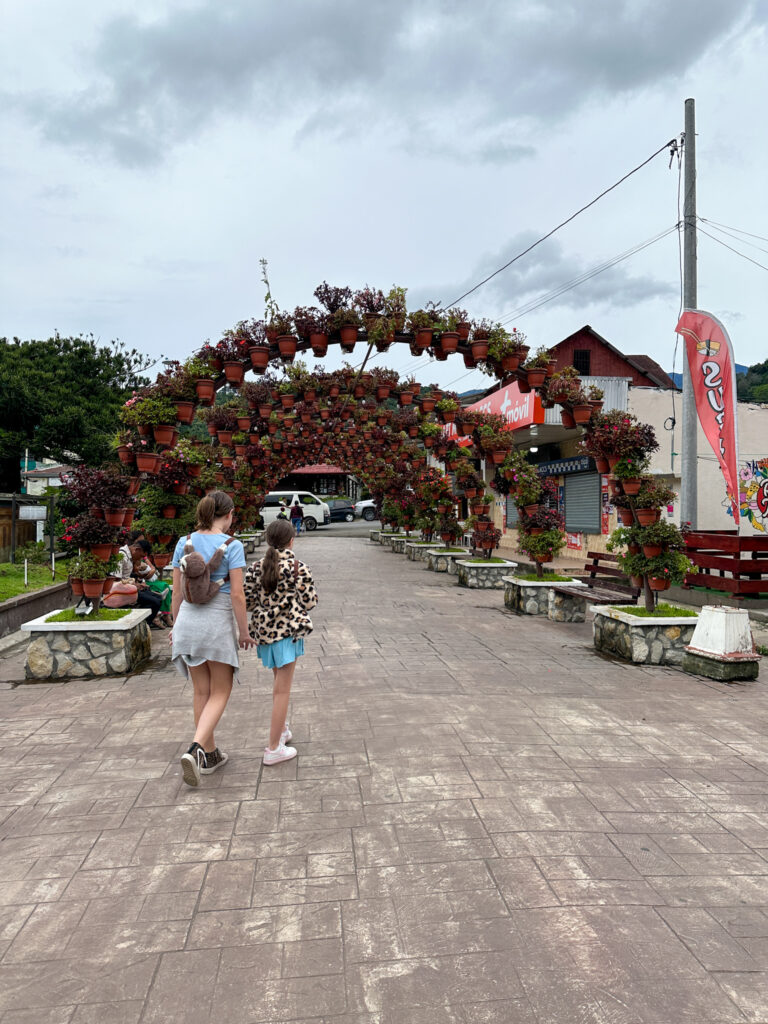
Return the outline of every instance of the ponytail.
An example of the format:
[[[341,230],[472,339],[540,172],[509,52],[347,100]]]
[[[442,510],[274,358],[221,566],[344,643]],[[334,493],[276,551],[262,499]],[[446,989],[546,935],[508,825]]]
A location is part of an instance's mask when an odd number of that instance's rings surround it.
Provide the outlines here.
[[[234,507],[234,502],[227,493],[217,490],[205,496],[198,504],[196,510],[196,530],[210,530],[216,518],[225,517]]]
[[[279,567],[280,561],[279,552],[285,550],[296,535],[294,528],[288,520],[282,519],[276,519],[267,527],[265,537],[269,549],[262,560],[261,583],[263,589],[266,594],[272,594],[276,589],[279,578]]]

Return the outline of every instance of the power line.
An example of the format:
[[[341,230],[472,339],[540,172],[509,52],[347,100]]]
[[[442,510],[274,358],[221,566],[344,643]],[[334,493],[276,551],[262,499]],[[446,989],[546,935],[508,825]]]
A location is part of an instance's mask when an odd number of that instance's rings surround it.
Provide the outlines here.
[[[655,236],[608,260],[586,271],[580,276],[562,284],[513,311],[502,315],[501,323],[506,324],[535,310],[611,268],[671,234],[677,229],[677,225],[673,225]]]
[[[696,218],[700,221],[707,224],[719,233],[738,241],[742,244],[745,244],[761,252],[768,254],[768,250],[746,239],[741,237],[733,232],[717,226],[708,221],[704,218]],[[760,236],[752,236],[756,238]]]
[[[768,271],[768,267],[762,264],[732,247],[715,236],[714,236],[700,228],[698,230],[702,233],[735,254],[764,270]]]
[[[569,217],[477,284],[449,303],[448,307],[454,306],[535,248],[596,203],[641,169],[662,152],[677,144],[676,140],[672,139],[666,143],[655,152],[612,185],[603,191],[588,203],[582,207]]]
[[[768,238],[748,232],[742,229],[736,228],[731,226],[718,223],[703,217],[698,217],[697,219],[712,226],[723,228],[727,228],[732,231],[768,242]]]

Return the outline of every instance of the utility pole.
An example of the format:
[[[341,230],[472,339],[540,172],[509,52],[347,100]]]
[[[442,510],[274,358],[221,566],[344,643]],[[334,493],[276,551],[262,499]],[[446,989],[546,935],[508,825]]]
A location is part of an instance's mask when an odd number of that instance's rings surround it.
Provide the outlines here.
[[[697,309],[696,167],[695,100],[689,97],[685,102],[684,169],[684,199],[683,218],[684,224],[683,257],[683,304],[686,309]],[[697,462],[698,420],[685,339],[683,345],[683,376],[681,454],[681,497],[680,514],[682,523],[690,523],[692,528],[697,528]]]

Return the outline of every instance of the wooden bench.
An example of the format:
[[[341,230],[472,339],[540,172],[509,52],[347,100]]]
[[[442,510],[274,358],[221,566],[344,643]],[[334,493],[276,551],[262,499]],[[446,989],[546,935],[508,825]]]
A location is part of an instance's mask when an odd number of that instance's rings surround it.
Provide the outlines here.
[[[592,561],[585,564],[585,571],[589,575],[573,577],[586,584],[586,589],[563,586],[556,586],[552,588],[555,593],[579,603],[602,604],[611,604],[621,601],[628,604],[635,604],[643,590],[626,582],[624,574],[618,567],[616,554],[589,551],[587,557]]]

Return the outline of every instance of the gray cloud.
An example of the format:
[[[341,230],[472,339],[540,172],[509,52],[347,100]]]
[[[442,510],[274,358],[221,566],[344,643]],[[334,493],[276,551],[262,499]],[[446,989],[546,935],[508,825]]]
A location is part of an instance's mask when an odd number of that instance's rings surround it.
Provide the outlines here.
[[[494,311],[497,317],[510,315],[581,276],[591,269],[592,260],[588,266],[577,256],[566,253],[558,240],[550,239],[494,278],[459,304]],[[679,284],[645,275],[633,275],[629,267],[624,262],[604,271],[576,287],[550,299],[546,308],[582,309],[586,306],[598,304],[604,307],[630,307],[654,299],[676,297],[679,293]],[[409,294],[409,305],[416,308],[433,299],[442,304],[451,302],[536,241],[536,234],[525,232],[513,237],[500,251],[483,256],[463,281],[435,288],[415,289]]]
[[[318,131],[339,138],[376,132],[387,145],[423,145],[425,152],[452,153],[456,158],[506,162],[528,157],[540,126],[568,116],[589,100],[633,92],[678,76],[723,38],[766,17],[763,7],[747,0],[677,0],[591,0],[587,10],[582,0],[542,0],[536,5],[511,4],[502,0],[475,0],[472,5],[449,0],[334,0],[323,4],[292,0],[270,5],[244,0],[204,0],[197,7],[170,11],[152,22],[126,16],[107,22],[88,60],[89,84],[80,94],[64,98],[26,94],[12,98],[50,140],[67,145],[104,150],[122,165],[133,166],[158,163],[173,146],[190,138],[223,115],[268,124],[296,122],[298,139]]]

